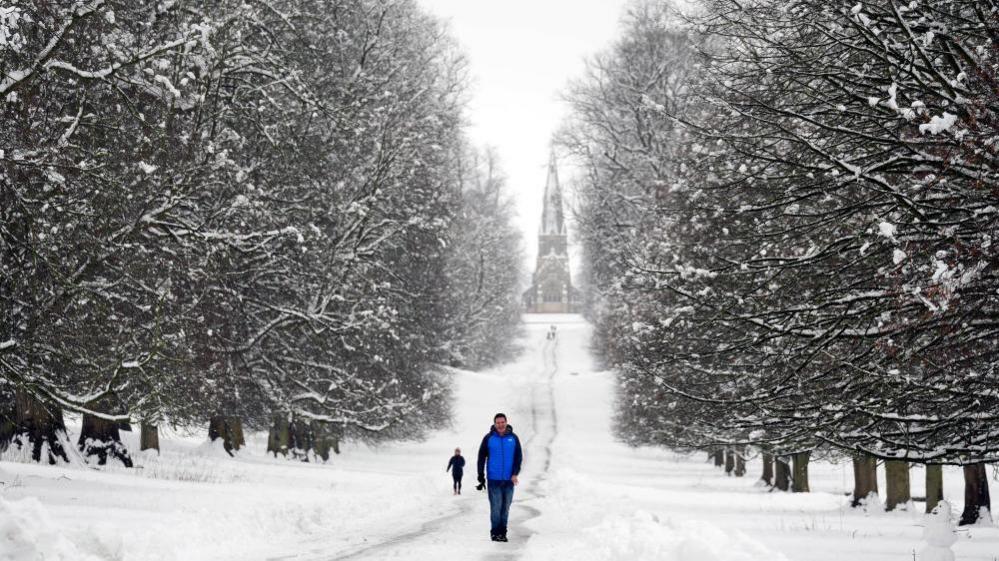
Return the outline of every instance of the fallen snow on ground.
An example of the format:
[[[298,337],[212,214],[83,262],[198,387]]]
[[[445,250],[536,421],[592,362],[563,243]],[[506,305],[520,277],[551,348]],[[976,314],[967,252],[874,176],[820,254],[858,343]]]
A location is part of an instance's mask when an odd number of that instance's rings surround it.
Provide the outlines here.
[[[205,445],[192,445],[182,440],[164,439],[164,456],[142,455],[136,458],[137,468],[97,470],[76,466],[59,467],[4,463],[12,480],[5,482],[2,511],[16,521],[4,525],[0,537],[0,560],[100,559],[123,561],[262,559],[298,550],[303,541],[323,537],[346,548],[366,536],[388,534],[411,523],[416,511],[433,517],[447,512],[451,505],[440,500],[440,486],[418,474],[378,468],[376,451],[353,448],[354,458],[339,465],[311,465],[265,457],[265,443],[259,435],[250,442],[250,449],[234,459]],[[25,545],[21,556],[4,551],[25,540],[39,544],[37,554]],[[52,545],[50,537],[57,535],[64,538]]]
[[[726,531],[709,522],[664,515],[645,510],[634,510],[629,500],[619,501],[623,497],[594,479],[570,470],[562,470],[552,475],[543,489],[548,496],[532,505],[543,513],[527,524],[535,533],[528,545],[526,559],[542,561],[565,557],[579,561],[621,561],[644,560],[673,561],[782,561],[786,558],[739,531]]]
[[[70,531],[67,535],[61,527],[54,522],[45,507],[34,496],[15,501],[8,501],[0,497],[0,560],[94,561],[121,558],[122,540],[111,528],[103,528],[99,531],[82,533]]]
[[[413,427],[428,440],[380,446],[348,445],[325,466],[268,457],[265,434],[249,435],[248,446],[235,459],[204,441],[206,431],[161,434],[163,454],[135,454],[136,469],[91,467],[78,462],[64,467],[0,461],[0,561],[189,561],[378,559],[437,560],[446,558],[542,561],[575,560],[754,561],[912,561],[925,548],[923,503],[913,503],[909,511],[886,513],[875,505],[865,511],[848,508],[853,471],[849,463],[812,462],[810,494],[773,493],[755,484],[760,461],[750,461],[746,478],[729,477],[705,461],[706,454],[684,455],[661,449],[630,448],[615,441],[610,426],[614,392],[613,374],[597,371],[588,352],[589,327],[575,316],[528,316],[525,351],[519,359],[489,372],[455,372],[455,426],[427,427],[412,419]],[[504,411],[527,447],[524,467],[511,514],[510,544],[489,543],[487,501],[473,488],[476,450],[496,411]],[[999,560],[999,527],[960,528],[952,550],[961,561]],[[467,460],[464,495],[453,497],[445,467],[455,445],[463,448]],[[945,494],[960,513],[963,485],[959,469],[946,469]],[[924,496],[922,469],[912,469],[913,496]],[[558,324],[558,341],[550,344],[544,336],[552,323]],[[137,434],[124,433],[130,450],[138,450]]]
[[[462,405],[456,409],[456,427],[467,425],[469,430],[427,427],[414,418],[414,429],[429,439],[380,447],[349,443],[325,465],[277,459],[266,454],[266,434],[248,434],[248,445],[234,458],[206,440],[207,430],[192,434],[161,431],[162,454],[134,452],[135,468],[88,466],[77,461],[69,465],[54,466],[5,461],[0,466],[0,561],[100,560],[127,561],[213,561],[281,558],[301,551],[322,552],[331,558],[405,531],[416,530],[428,519],[458,512],[459,506],[450,493],[450,476],[443,472],[456,445],[473,449],[489,425],[491,413],[479,414],[482,399],[496,394],[499,380],[495,375],[459,372]],[[122,433],[130,450],[138,450],[138,434]],[[475,455],[471,455],[464,482],[471,483]],[[70,438],[74,443],[78,426],[70,421]],[[464,419],[469,409],[475,411],[474,423]]]

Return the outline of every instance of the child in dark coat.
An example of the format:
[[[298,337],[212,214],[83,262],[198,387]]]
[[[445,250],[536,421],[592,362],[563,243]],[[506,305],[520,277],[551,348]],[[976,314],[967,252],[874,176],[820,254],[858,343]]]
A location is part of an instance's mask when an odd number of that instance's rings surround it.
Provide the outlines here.
[[[461,481],[463,477],[463,469],[465,465],[465,460],[461,453],[460,448],[455,448],[454,455],[450,459],[446,471],[450,470],[452,474],[454,485],[454,495],[461,495]]]

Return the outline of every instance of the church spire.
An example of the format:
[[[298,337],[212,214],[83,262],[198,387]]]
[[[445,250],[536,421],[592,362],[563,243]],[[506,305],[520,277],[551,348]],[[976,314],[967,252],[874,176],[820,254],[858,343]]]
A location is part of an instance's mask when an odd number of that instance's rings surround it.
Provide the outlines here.
[[[569,266],[568,239],[563,208],[563,197],[558,178],[556,156],[553,148],[550,156],[544,193],[542,217],[538,238],[537,264],[532,279],[532,285],[523,295],[524,309],[530,313],[576,313],[579,309],[579,293],[572,285]]]
[[[562,194],[558,178],[555,154],[553,149],[551,152],[544,195],[542,219],[540,233],[544,235],[562,235],[566,234],[562,204]]]

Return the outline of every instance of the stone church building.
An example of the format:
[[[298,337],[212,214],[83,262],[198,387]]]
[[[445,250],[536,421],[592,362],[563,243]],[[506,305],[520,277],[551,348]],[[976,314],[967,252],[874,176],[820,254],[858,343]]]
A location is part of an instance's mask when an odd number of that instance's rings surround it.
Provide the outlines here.
[[[525,311],[529,313],[576,313],[580,311],[581,300],[577,290],[572,286],[569,264],[567,236],[563,206],[562,192],[559,184],[554,153],[550,160],[544,193],[542,217],[538,240],[538,251],[536,267],[532,280],[532,285],[523,295]]]

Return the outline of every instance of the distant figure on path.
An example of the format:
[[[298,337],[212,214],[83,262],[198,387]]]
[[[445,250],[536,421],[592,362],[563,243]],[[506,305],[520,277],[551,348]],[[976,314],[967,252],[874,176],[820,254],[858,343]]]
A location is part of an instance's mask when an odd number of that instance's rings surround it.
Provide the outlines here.
[[[450,470],[453,478],[454,491],[454,495],[461,495],[461,483],[463,476],[463,469],[465,465],[465,460],[461,453],[460,448],[456,448],[452,457],[450,459],[446,471]]]
[[[522,448],[518,437],[513,433],[512,426],[508,425],[506,415],[498,412],[494,417],[494,423],[489,432],[483,439],[479,448],[477,466],[479,488],[486,483],[486,473],[488,473],[488,492],[491,514],[491,529],[490,533],[492,541],[506,542],[509,513],[523,458]]]

